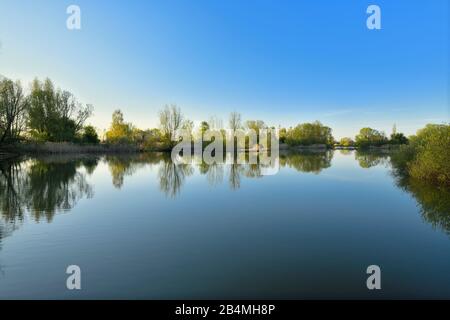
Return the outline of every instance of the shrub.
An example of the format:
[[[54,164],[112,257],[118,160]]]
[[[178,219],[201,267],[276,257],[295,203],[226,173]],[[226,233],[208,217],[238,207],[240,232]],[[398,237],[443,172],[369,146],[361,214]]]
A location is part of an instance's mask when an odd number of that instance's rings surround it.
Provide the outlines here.
[[[409,176],[415,179],[429,182],[438,185],[450,185],[450,125],[442,125],[428,124],[425,128],[418,131],[416,136],[410,137],[410,144],[401,147],[399,151],[392,156],[392,163],[397,173]]]

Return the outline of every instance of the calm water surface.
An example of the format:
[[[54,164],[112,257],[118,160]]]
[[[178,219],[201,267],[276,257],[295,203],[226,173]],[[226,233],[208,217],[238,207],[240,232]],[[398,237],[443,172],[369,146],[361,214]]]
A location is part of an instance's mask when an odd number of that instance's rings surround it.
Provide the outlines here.
[[[448,190],[434,189],[396,177],[392,173],[388,155],[336,151],[324,153],[280,155],[279,172],[274,175],[262,175],[264,169],[257,165],[233,164],[209,166],[205,164],[175,165],[163,154],[88,156],[29,157],[0,163],[0,298],[145,298],[154,299],[239,298],[450,298],[450,198]],[[66,268],[74,263],[82,269],[82,291],[66,290]],[[369,291],[366,287],[366,267],[373,264],[381,266],[382,291]]]

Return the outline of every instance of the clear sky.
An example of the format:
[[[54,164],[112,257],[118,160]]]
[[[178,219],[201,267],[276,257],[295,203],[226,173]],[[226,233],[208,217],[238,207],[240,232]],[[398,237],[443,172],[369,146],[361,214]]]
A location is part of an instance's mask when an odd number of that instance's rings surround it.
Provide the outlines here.
[[[428,122],[440,123],[449,121],[449,0],[339,1],[193,0],[187,1],[79,0],[63,1],[39,0],[0,0],[0,74],[13,79],[20,79],[26,86],[35,77],[50,77],[57,85],[74,93],[82,103],[93,103],[95,110],[90,122],[101,129],[108,127],[113,109],[121,108],[127,120],[144,129],[157,126],[157,114],[164,104],[176,103],[187,117],[197,122],[215,116],[221,118],[226,124],[229,111],[240,111],[244,119],[262,119],[270,125],[292,126],[301,122],[318,120],[333,128],[335,137],[354,136],[361,127],[368,126],[390,133],[393,123],[397,124],[398,130],[411,134]],[[69,31],[66,27],[66,7],[76,3],[81,9],[81,30]],[[381,30],[369,30],[366,26],[366,9],[371,3],[381,7]]]

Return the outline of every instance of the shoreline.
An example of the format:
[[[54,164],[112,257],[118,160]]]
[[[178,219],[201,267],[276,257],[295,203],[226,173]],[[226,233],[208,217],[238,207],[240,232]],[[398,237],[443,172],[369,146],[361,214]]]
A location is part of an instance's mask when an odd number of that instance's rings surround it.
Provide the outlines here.
[[[158,152],[171,152],[171,149],[164,148],[144,149],[132,145],[120,144],[81,144],[65,142],[58,143],[54,142],[34,143],[29,142],[7,145],[0,147],[0,161],[23,155],[48,154],[118,154],[135,153]],[[280,142],[279,149],[280,152],[311,151],[316,152],[325,152],[331,150],[342,150],[383,151],[388,151],[397,149],[398,145],[369,146],[365,148],[359,148],[354,146],[348,147],[336,146],[332,147],[322,144],[290,146]],[[249,149],[243,149],[241,150],[234,150],[238,152],[260,152]]]

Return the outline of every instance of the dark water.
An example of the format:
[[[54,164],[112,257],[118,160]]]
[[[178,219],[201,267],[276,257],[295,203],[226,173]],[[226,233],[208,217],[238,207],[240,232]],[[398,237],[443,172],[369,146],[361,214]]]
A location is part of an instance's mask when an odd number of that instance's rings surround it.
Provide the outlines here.
[[[233,298],[450,298],[450,199],[448,191],[433,188],[393,175],[388,155],[337,151],[325,153],[281,155],[279,161],[280,169],[276,175],[262,175],[264,169],[257,165],[233,164],[209,166],[205,164],[175,165],[165,155],[151,154],[92,157],[77,156],[28,158],[0,163],[0,298],[156,298],[160,299]],[[66,288],[66,267],[77,264],[82,270],[82,289],[71,291]],[[366,267],[374,264],[381,267],[381,291],[369,291],[366,286]]]

